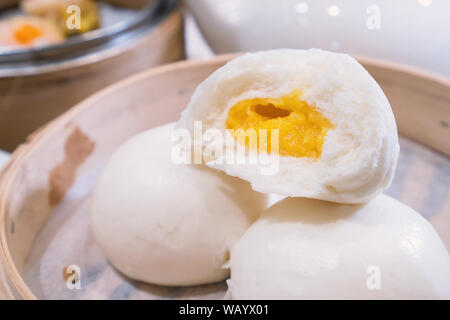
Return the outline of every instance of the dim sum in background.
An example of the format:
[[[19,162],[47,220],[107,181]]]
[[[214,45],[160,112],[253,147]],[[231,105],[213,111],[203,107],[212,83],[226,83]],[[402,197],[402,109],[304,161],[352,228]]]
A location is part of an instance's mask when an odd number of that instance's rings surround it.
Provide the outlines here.
[[[52,23],[44,19],[35,17],[15,17],[0,21],[0,52],[41,46],[59,43],[63,41],[64,37],[59,28]]]
[[[177,125],[193,133],[195,121],[202,120],[204,130],[217,129],[225,135],[231,131],[235,141],[215,139],[201,141],[206,149],[224,151],[215,153],[205,159],[207,165],[248,181],[256,191],[286,196],[305,197],[343,203],[360,203],[370,200],[387,188],[391,182],[399,152],[399,147],[396,124],[389,102],[380,87],[364,68],[351,56],[316,49],[304,50],[279,49],[246,54],[234,59],[215,72],[198,86]],[[266,160],[246,163],[223,161],[229,154],[238,160],[239,154],[251,159],[251,150],[260,157],[279,155],[279,166],[269,166]],[[247,147],[241,154],[235,144]],[[272,130],[278,131],[279,138],[272,136]],[[253,133],[253,140],[244,136]],[[252,146],[249,140],[258,141]]]
[[[383,0],[364,1],[326,0],[284,0],[280,1],[266,0],[183,0],[187,7],[193,14],[204,36],[216,54],[235,52],[255,51],[280,48],[289,48],[302,49],[311,47],[348,53],[356,56],[377,58],[427,69],[450,77],[450,64],[448,60],[450,53],[449,23],[450,1],[444,0],[403,0],[399,1]]]

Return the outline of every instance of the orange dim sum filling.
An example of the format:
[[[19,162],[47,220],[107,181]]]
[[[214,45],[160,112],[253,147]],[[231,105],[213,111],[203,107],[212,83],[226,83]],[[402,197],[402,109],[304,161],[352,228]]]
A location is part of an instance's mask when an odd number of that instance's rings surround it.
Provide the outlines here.
[[[24,24],[15,30],[14,34],[15,38],[19,44],[30,44],[34,42],[34,40],[42,36],[42,31],[38,28],[30,24]]]

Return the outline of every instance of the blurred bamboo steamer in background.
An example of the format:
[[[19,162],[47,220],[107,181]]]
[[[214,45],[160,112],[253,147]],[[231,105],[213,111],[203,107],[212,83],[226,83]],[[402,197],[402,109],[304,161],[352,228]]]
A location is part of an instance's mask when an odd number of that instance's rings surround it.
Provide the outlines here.
[[[146,5],[143,9],[135,11],[124,9],[130,18],[119,22],[68,40],[61,45],[32,50],[17,51],[10,53],[0,53],[0,148],[12,152],[28,135],[88,96],[109,85],[128,76],[154,66],[184,59],[184,49],[182,16],[178,9],[176,0],[147,0],[139,2]],[[138,1],[132,1],[132,5],[137,5]]]

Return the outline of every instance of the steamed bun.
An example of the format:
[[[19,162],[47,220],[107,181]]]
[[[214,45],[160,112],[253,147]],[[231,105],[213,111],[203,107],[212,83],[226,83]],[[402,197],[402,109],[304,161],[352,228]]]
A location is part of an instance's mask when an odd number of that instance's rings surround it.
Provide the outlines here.
[[[131,278],[161,285],[196,285],[222,281],[229,275],[229,271],[222,266],[228,262],[230,249],[262,211],[266,200],[265,196],[253,191],[247,182],[204,167],[174,164],[171,159],[172,144],[171,135],[173,124],[155,128],[134,137],[117,150],[107,164],[98,182],[93,196],[91,222],[94,235],[107,257],[116,268]]]
[[[431,225],[420,215],[398,201],[383,194],[363,205],[342,205],[310,199],[294,198],[286,199],[267,209],[263,216],[254,223],[232,249],[230,262],[231,270],[230,291],[234,299],[450,299],[450,258],[444,245]]]
[[[60,43],[65,39],[56,26],[52,23],[40,18],[32,17],[14,17],[0,21],[0,52],[49,45]]]
[[[176,127],[187,129],[192,133],[195,129],[195,121],[201,121],[203,131],[218,129],[225,137],[232,136],[236,142],[228,143],[226,139],[203,139],[202,144],[205,149],[218,151],[204,155],[204,161],[209,166],[249,181],[254,189],[261,192],[289,196],[313,198],[343,203],[362,203],[376,196],[390,185],[398,156],[399,148],[396,124],[389,102],[377,83],[359,63],[348,55],[328,52],[315,49],[307,50],[279,49],[243,55],[231,61],[215,72],[197,87],[186,110],[182,114]],[[244,153],[249,159],[252,152],[261,155],[280,156],[269,165],[259,158],[256,164],[248,160],[243,164],[228,159],[237,159],[239,153]],[[244,146],[244,150],[239,151],[238,145]],[[273,130],[278,130],[278,138]]]

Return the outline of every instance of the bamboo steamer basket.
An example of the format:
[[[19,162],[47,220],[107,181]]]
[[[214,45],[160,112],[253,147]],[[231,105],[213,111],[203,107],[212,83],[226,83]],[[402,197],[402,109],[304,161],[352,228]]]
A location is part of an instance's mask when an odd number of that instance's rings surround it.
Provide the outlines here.
[[[151,0],[149,6],[136,12],[135,17],[130,13],[130,21],[120,21],[116,24],[68,40],[63,44],[37,50],[26,50],[9,54],[0,54],[0,148],[11,152],[31,133],[88,96],[113,83],[151,67],[184,59],[183,25],[182,16],[176,6],[176,0]]]
[[[0,293],[4,298],[17,299],[49,298],[34,291],[30,286],[30,279],[26,280],[25,270],[30,267],[29,257],[40,240],[56,211],[64,211],[65,218],[54,224],[54,232],[58,231],[64,220],[81,214],[88,215],[90,188],[84,188],[87,194],[84,198],[76,200],[70,209],[60,209],[68,201],[70,190],[88,175],[104,164],[116,148],[132,136],[147,129],[178,119],[180,113],[185,107],[195,87],[210,74],[233,56],[227,55],[204,61],[185,61],[149,70],[115,84],[85,100],[34,134],[14,152],[11,160],[0,176],[0,265]],[[422,195],[433,186],[425,173],[431,170],[445,170],[449,169],[450,143],[449,138],[450,108],[450,81],[418,70],[370,59],[359,59],[381,85],[391,102],[397,121],[400,134],[414,141],[405,140],[406,146],[414,145],[416,149],[414,164],[407,173],[402,172],[403,186],[395,196],[415,208]],[[428,217],[450,250],[450,192],[443,195],[443,204],[432,217]],[[94,282],[107,282],[110,291],[128,281],[120,277],[113,281],[105,274],[116,272],[112,268],[101,272]],[[82,298],[99,298],[98,294],[89,295],[89,286]],[[65,286],[60,270],[50,270],[61,277],[61,286]],[[222,284],[209,290],[223,291],[226,285]],[[190,296],[192,292],[187,289],[178,296]],[[140,298],[143,296],[131,294],[128,298]],[[46,251],[49,243],[40,245]],[[166,290],[160,287],[147,290]],[[70,249],[75,244],[67,243]],[[407,150],[411,159],[411,149]],[[105,297],[115,297],[106,293]]]

